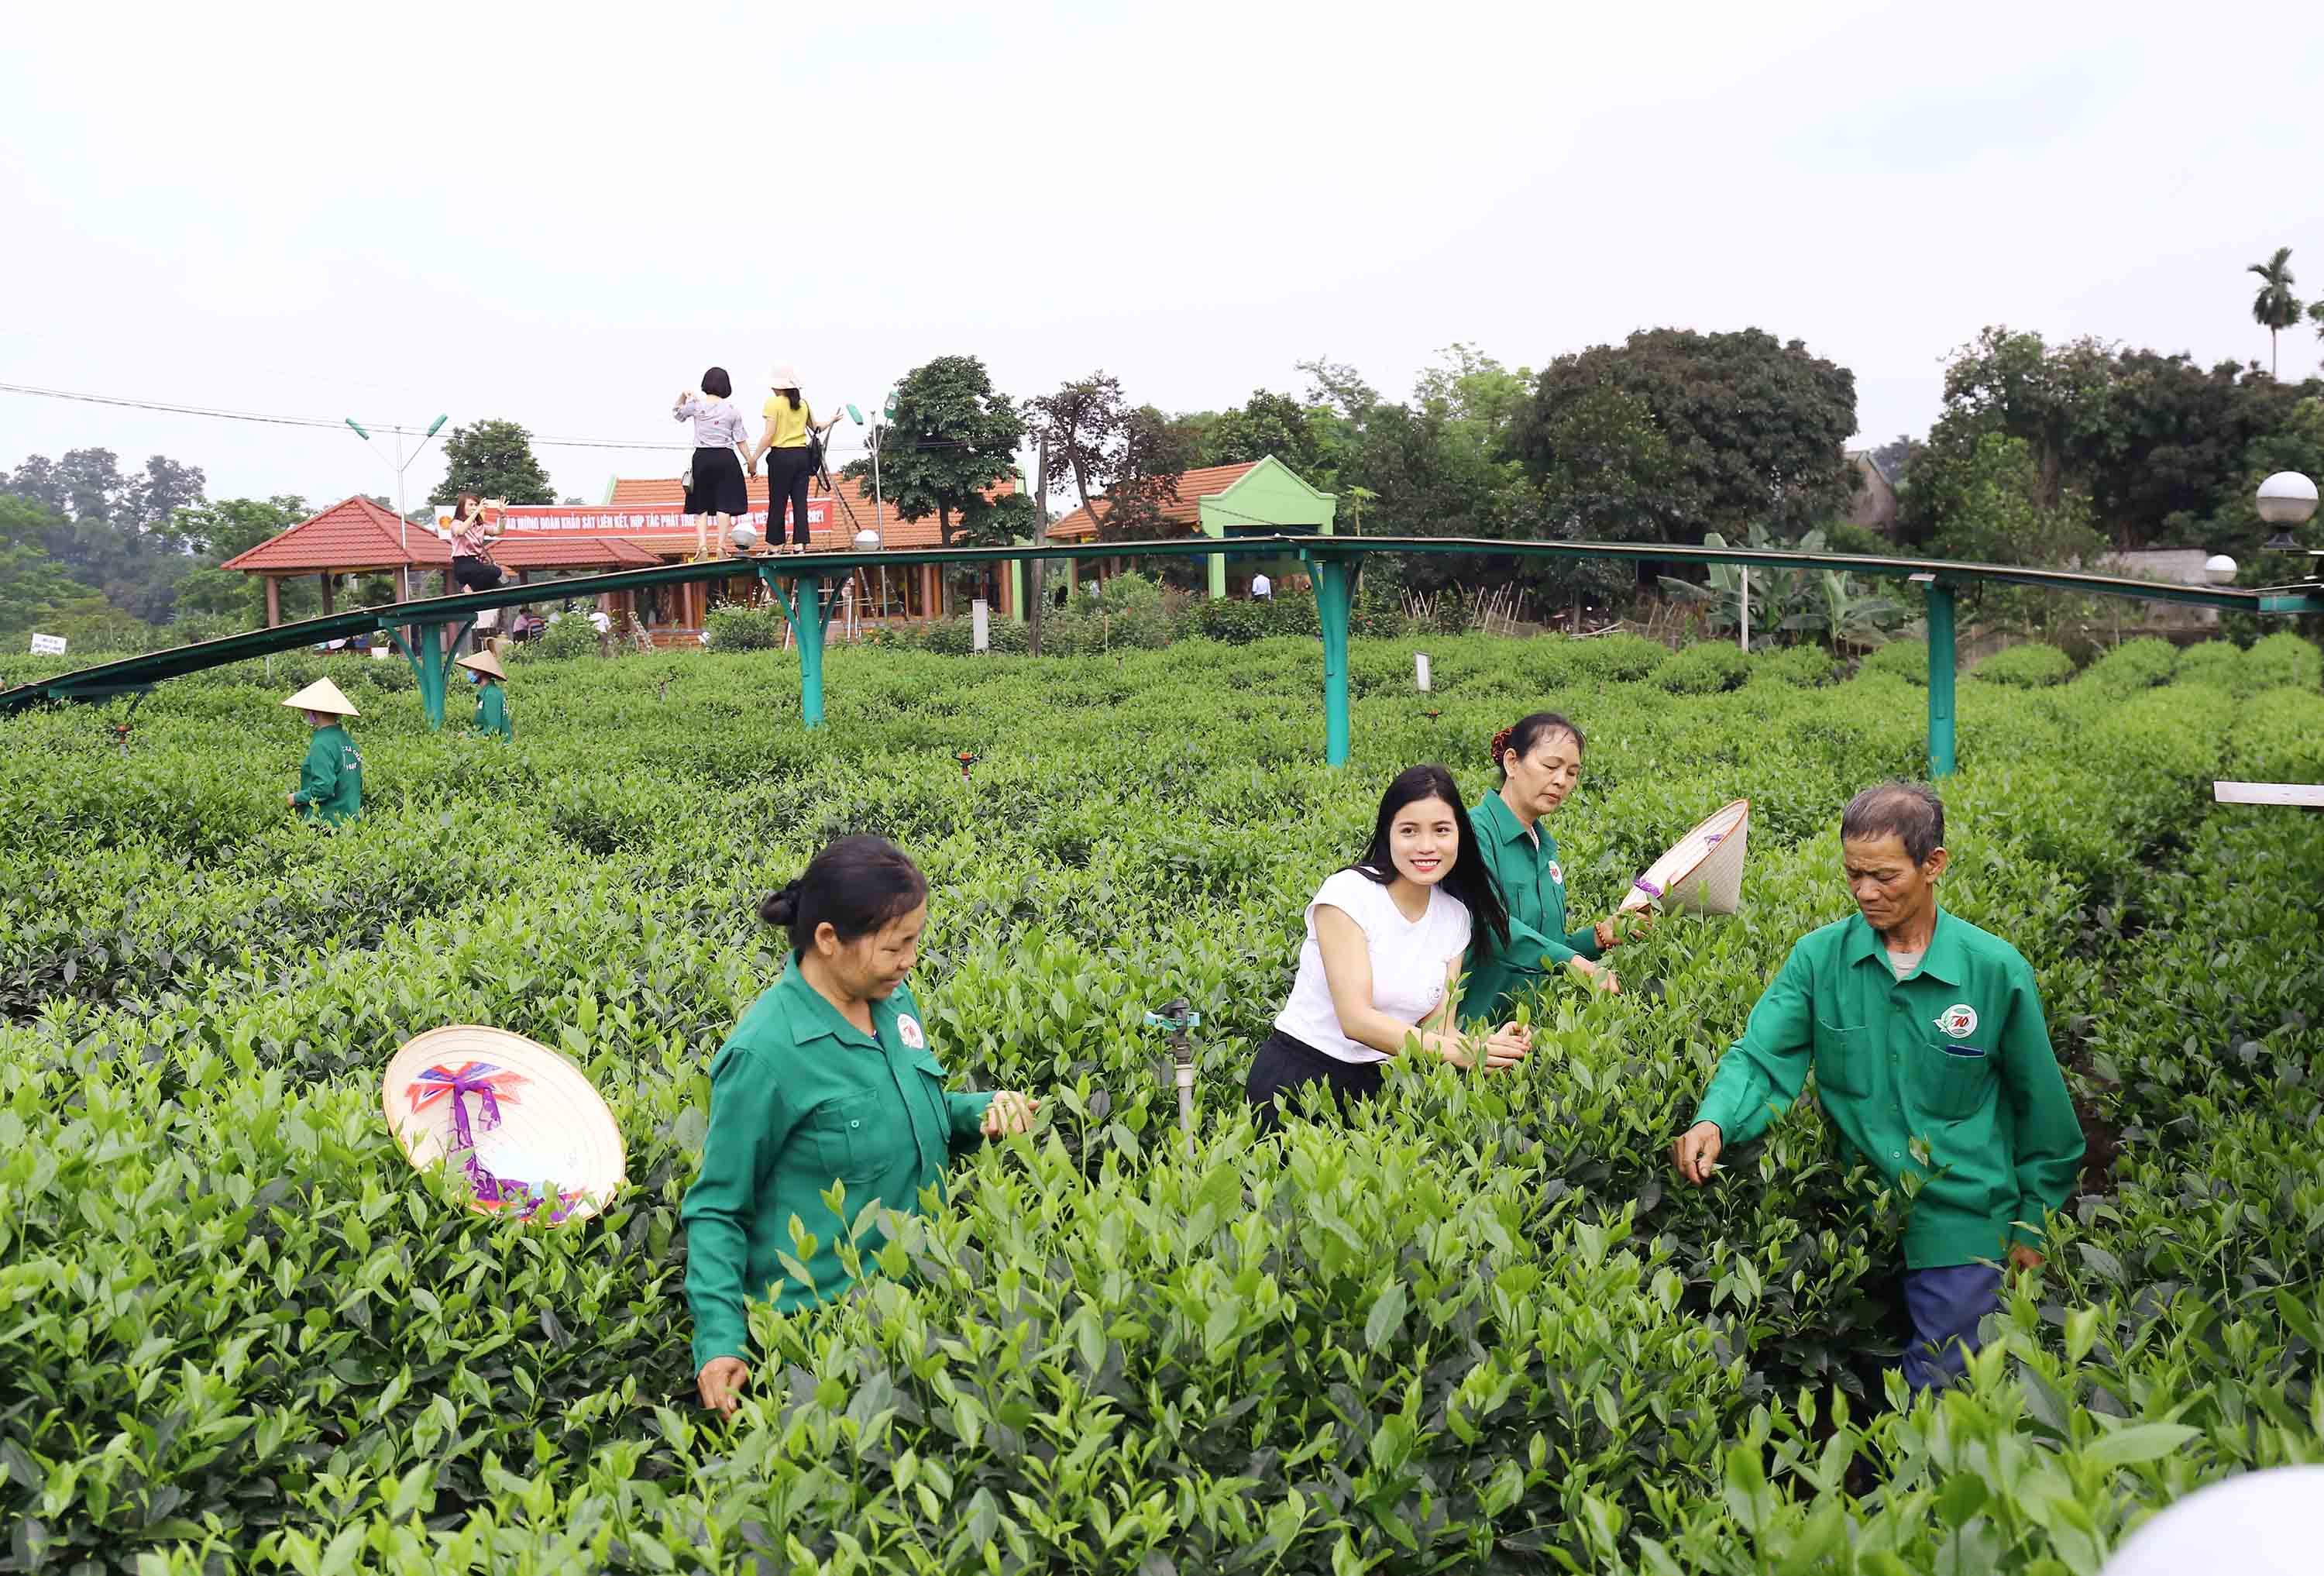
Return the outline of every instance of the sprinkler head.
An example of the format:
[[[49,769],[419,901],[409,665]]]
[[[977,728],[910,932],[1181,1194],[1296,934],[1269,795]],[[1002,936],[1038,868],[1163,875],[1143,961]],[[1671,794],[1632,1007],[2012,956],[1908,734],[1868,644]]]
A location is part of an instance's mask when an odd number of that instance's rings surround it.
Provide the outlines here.
[[[966,751],[955,751],[954,758],[959,763],[964,783],[970,779],[970,770],[981,758],[973,752]]]

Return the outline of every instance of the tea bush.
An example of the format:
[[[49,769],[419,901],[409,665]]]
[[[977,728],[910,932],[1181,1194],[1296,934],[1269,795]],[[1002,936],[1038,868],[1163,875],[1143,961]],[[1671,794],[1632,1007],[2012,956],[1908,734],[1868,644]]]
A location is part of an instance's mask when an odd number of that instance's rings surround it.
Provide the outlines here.
[[[2070,657],[2058,648],[2030,641],[2003,650],[1978,663],[1970,673],[1980,680],[2024,688],[2043,687],[2062,683],[2073,676],[2075,667]],[[2232,653],[2235,648],[2222,647]]]
[[[1671,1177],[1666,1145],[1792,941],[1847,911],[1832,825],[1856,788],[1922,767],[1925,690],[1894,672],[1674,696],[1652,641],[1428,636],[1434,688],[1414,692],[1411,639],[1352,643],[1353,761],[1321,769],[1318,643],[1274,636],[1047,660],[834,647],[824,729],[799,730],[795,659],[753,651],[526,663],[511,683],[514,746],[426,731],[401,663],[279,658],[169,683],[142,705],[125,757],[106,730],[124,704],[9,719],[0,801],[0,1566],[18,1571],[2089,1571],[2157,1506],[2231,1472],[2324,1457],[2324,1184],[2314,1164],[2324,1000],[2324,848],[2296,813],[2211,803],[2211,777],[2324,778],[2324,708],[2307,646],[2246,653],[2241,689],[2192,653],[2169,686],[1962,684],[1946,903],[2027,954],[2093,1147],[2042,1278],[2014,1288],[1964,1386],[1908,1407],[1887,1384],[1900,1198],[1867,1194],[1821,1117],[1799,1108],[1700,1191]],[[704,1134],[708,1057],[783,960],[751,907],[830,836],[866,829],[898,837],[931,877],[931,924],[917,985],[936,1046],[964,1084],[1045,1092],[1041,1126],[955,1168],[950,1203],[899,1229],[859,1294],[813,1313],[755,1316],[764,1363],[736,1422],[707,1420],[692,1401],[679,1204]],[[1533,1003],[1537,1054],[1495,1078],[1403,1064],[1351,1122],[1258,1138],[1240,1108],[1240,1077],[1291,981],[1307,897],[1361,845],[1387,776],[1434,759],[1481,795],[1493,730],[1546,704],[1589,732],[1585,780],[1555,823],[1576,915],[1603,913],[1660,849],[1729,797],[1755,804],[1744,910],[1727,920],[1672,917],[1618,954],[1620,998],[1554,988]],[[442,1022],[495,1022],[567,1051],[604,1092],[627,1144],[629,1187],[603,1217],[553,1231],[469,1214],[452,1178],[410,1173],[379,1119],[378,1074],[401,1042]],[[305,742],[280,696],[326,670],[358,697],[370,804],[337,833],[293,824],[281,802]],[[1194,1002],[1199,1130],[1188,1153],[1148,1007]]]
[[[1739,687],[1752,674],[1751,660],[1738,648],[1720,641],[1693,644],[1666,657],[1648,676],[1649,681],[1674,695],[1704,695]]]
[[[1929,668],[1927,646],[1923,642],[1899,641],[1883,646],[1868,654],[1858,665],[1860,672],[1887,675],[1923,687],[1927,685]]]
[[[2165,683],[2172,677],[2180,658],[2176,648],[2155,637],[2139,637],[2125,642],[2089,666],[2083,673],[2080,681],[2095,688],[2116,694],[2127,694]]]
[[[2261,638],[2249,650],[2246,665],[2248,687],[2254,690],[2279,687],[2293,687],[2313,690],[2324,684],[2324,655],[2314,643],[2289,631],[2278,631]]]
[[[1784,648],[1753,658],[1751,673],[1752,682],[1772,681],[1807,688],[1830,682],[1836,673],[1837,662],[1821,646],[1802,645]]]

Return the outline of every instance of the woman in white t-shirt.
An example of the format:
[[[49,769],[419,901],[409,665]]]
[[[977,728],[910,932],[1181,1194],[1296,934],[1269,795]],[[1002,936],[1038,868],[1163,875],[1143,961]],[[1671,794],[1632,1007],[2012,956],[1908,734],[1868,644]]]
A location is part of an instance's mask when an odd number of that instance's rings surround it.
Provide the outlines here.
[[[1416,1036],[1422,1052],[1465,1066],[1480,1055],[1489,1071],[1514,1064],[1528,1053],[1531,1032],[1511,1022],[1490,1033],[1480,1046],[1462,1042],[1454,1012],[1462,960],[1475,928],[1505,938],[1508,924],[1504,902],[1488,866],[1475,855],[1469,820],[1452,775],[1440,765],[1422,765],[1399,773],[1382,797],[1370,844],[1358,862],[1329,877],[1307,908],[1305,935],[1293,991],[1258,1052],[1245,1090],[1263,1130],[1277,1126],[1277,1101],[1312,1082],[1324,1084],[1337,1104],[1370,1096],[1382,1084],[1382,1065]]]

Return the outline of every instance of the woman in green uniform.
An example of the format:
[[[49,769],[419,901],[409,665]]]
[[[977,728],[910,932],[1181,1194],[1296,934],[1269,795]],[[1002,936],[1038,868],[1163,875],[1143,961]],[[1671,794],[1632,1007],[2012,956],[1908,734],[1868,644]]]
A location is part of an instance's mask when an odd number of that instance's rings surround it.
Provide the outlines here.
[[[789,931],[792,964],[748,1009],[713,1062],[709,1126],[699,1173],[681,1206],[687,1234],[687,1290],[695,1324],[693,1356],[703,1405],[731,1415],[751,1369],[746,1304],[770,1298],[779,1311],[803,1309],[843,1295],[853,1280],[838,1252],[857,1216],[874,1200],[897,1212],[918,1212],[926,1196],[943,1197],[947,1160],[992,1135],[1028,1131],[1038,1103],[1014,1091],[973,1093],[950,1091],[906,980],[927,920],[927,881],[907,856],[883,838],[847,836],[823,849],[801,877],[761,902],[760,917]],[[866,1265],[887,1240],[875,1222],[853,1242]],[[804,1254],[794,1244],[794,1224],[814,1240]],[[836,1213],[823,1199],[836,1184],[843,1190]]]
[[[503,684],[506,675],[495,654],[488,649],[458,659],[458,665],[469,670],[477,687],[477,707],[470,726],[475,733],[513,741],[513,729],[507,712]]]
[[[1615,972],[1597,960],[1623,939],[1617,919],[1568,932],[1563,866],[1543,819],[1557,809],[1578,784],[1584,745],[1579,727],[1557,713],[1537,712],[1494,735],[1490,751],[1502,778],[1498,790],[1484,797],[1471,815],[1480,853],[1496,876],[1507,903],[1509,921],[1507,945],[1499,945],[1481,928],[1472,939],[1463,1000],[1496,1022],[1511,1015],[1517,995],[1562,968],[1580,975],[1598,990],[1618,992]]]
[[[340,825],[357,818],[361,810],[363,763],[340,718],[359,716],[357,710],[329,678],[318,680],[281,703],[301,713],[314,731],[307,756],[301,765],[300,786],[287,796],[287,803],[307,821]]]

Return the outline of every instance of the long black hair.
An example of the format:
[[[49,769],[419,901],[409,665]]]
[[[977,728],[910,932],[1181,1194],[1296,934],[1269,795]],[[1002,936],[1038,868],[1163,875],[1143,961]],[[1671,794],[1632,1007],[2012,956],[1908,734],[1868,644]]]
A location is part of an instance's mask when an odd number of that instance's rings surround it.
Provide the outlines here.
[[[795,386],[781,392],[786,392],[791,410],[798,410],[802,405],[802,396],[799,390]]]
[[[1384,887],[1396,879],[1391,842],[1391,828],[1402,808],[1429,798],[1440,799],[1449,806],[1460,842],[1455,859],[1439,884],[1467,908],[1474,928],[1489,932],[1497,947],[1507,945],[1508,935],[1508,908],[1496,877],[1484,859],[1454,779],[1443,765],[1425,764],[1410,767],[1393,779],[1381,798],[1370,843],[1351,868]]]
[[[842,944],[872,934],[920,906],[927,899],[927,880],[908,856],[884,837],[862,834],[837,839],[816,854],[801,876],[763,899],[757,910],[761,921],[788,929],[794,958],[812,947],[820,925],[830,923]]]

